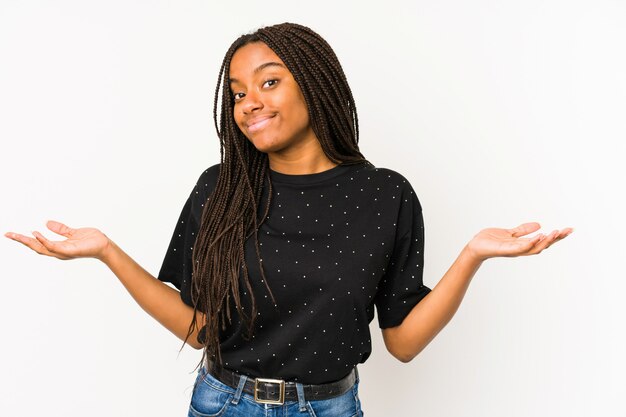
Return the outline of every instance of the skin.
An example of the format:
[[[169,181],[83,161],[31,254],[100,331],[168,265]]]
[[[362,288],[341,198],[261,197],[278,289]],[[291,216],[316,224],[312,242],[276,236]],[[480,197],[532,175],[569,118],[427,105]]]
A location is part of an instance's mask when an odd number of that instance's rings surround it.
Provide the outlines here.
[[[234,119],[242,132],[258,150],[268,154],[270,168],[275,171],[287,174],[305,174],[321,172],[337,166],[324,155],[319,141],[311,126],[308,111],[303,94],[293,76],[284,63],[268,46],[261,42],[254,42],[238,49],[232,57],[230,68],[231,92],[234,98]],[[264,119],[258,126],[265,124],[259,131],[248,124]]]
[[[257,149],[267,153],[271,169],[286,174],[310,174],[324,171],[336,165],[326,157],[311,127],[307,108],[300,88],[280,58],[263,43],[258,42],[241,47],[234,55],[231,62],[231,91],[236,101],[233,115],[238,126]],[[573,232],[571,227],[529,237],[524,237],[540,229],[539,223],[529,221],[511,229],[489,228],[481,230],[463,248],[454,262],[431,292],[414,307],[399,326],[382,330],[384,341],[389,352],[400,361],[409,362],[427,346],[455,314],[473,277],[484,261],[496,257],[512,257],[536,255]],[[57,221],[49,221],[46,225],[49,230],[66,238],[60,241],[51,241],[35,230],[32,237],[7,231],[5,236],[22,244],[39,254],[65,260],[86,257],[96,258],[108,266],[142,308],[178,337],[184,339],[194,310],[182,302],[179,293],[147,272],[100,230],[93,228],[71,228]],[[203,348],[197,341],[197,332],[205,323],[204,314],[197,313],[198,326],[187,342],[196,349]],[[255,129],[254,122],[265,119],[261,123],[262,129]]]

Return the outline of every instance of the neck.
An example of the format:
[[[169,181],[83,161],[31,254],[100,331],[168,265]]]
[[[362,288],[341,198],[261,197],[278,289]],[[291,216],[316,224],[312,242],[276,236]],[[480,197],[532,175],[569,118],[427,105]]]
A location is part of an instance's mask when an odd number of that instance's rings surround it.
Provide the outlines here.
[[[332,168],[338,165],[329,159],[324,153],[317,139],[308,146],[302,148],[295,152],[284,152],[268,153],[269,165],[272,170],[283,174],[292,175],[301,175],[312,174],[322,172]]]

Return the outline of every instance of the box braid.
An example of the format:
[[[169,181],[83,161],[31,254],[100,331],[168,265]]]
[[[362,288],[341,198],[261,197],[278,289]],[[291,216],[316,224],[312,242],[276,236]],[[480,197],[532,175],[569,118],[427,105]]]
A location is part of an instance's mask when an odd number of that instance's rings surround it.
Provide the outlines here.
[[[255,42],[263,42],[280,57],[294,77],[302,92],[307,106],[312,128],[319,140],[324,153],[333,162],[346,165],[367,161],[358,149],[358,118],[352,93],[338,59],[329,44],[319,35],[308,27],[291,23],[284,23],[258,29],[235,40],[226,53],[219,72],[214,101],[213,117],[220,143],[221,164],[216,187],[207,200],[202,214],[198,236],[193,249],[192,298],[194,305],[194,315],[183,345],[198,326],[195,313],[201,311],[206,314],[206,324],[197,337],[205,346],[200,364],[209,358],[220,363],[219,331],[231,322],[231,296],[240,319],[246,326],[245,339],[252,337],[257,308],[244,258],[244,243],[253,234],[262,279],[275,307],[278,307],[271,291],[262,265],[258,242],[258,229],[267,216],[271,202],[272,186],[269,176],[269,162],[267,154],[257,150],[238,128],[233,116],[234,102],[229,83],[230,62],[235,52],[244,45]],[[251,310],[247,315],[242,306],[240,294],[240,273],[250,300]],[[264,185],[269,186],[269,194],[261,219],[257,218]]]

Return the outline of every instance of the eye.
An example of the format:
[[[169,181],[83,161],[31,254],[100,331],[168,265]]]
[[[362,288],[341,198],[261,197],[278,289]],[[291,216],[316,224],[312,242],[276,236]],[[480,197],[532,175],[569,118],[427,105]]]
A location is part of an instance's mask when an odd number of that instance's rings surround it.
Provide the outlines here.
[[[233,96],[233,97],[235,101],[236,102],[240,100],[240,99],[244,97],[242,96],[245,94],[241,93],[235,93]]]
[[[269,87],[271,87],[277,84],[278,82],[279,81],[275,79],[271,79],[266,81],[265,81],[263,85],[265,86],[266,85]]]

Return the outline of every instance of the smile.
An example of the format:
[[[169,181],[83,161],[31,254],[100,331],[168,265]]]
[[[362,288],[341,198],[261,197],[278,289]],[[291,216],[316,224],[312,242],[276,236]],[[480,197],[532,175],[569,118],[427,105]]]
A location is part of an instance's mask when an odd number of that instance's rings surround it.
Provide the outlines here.
[[[261,130],[267,126],[275,116],[276,115],[264,118],[263,118],[259,120],[255,121],[247,126],[247,129],[249,133],[253,133]]]

